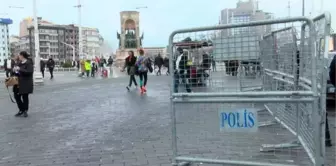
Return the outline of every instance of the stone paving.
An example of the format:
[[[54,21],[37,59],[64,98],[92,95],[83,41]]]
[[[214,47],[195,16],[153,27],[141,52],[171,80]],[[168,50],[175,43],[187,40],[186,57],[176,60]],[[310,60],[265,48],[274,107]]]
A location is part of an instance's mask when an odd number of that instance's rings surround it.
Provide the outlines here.
[[[13,116],[18,108],[6,98],[0,98],[0,166],[104,166],[167,166],[171,165],[171,158],[172,154],[169,95],[169,79],[165,76],[149,76],[148,93],[141,96],[138,91],[134,90],[127,92],[125,86],[128,81],[126,77],[121,77],[117,79],[107,79],[103,80],[93,79],[79,82],[67,83],[58,86],[52,86],[39,89],[31,96],[29,118],[17,118]],[[302,159],[306,158],[301,149],[287,151],[283,150],[279,153],[261,154],[256,147],[261,142],[267,142],[267,139],[274,141],[276,136],[287,140],[288,132],[283,136],[275,135],[265,130],[265,137],[253,135],[240,135],[233,137],[219,132],[217,125],[218,115],[214,114],[216,110],[228,107],[222,104],[207,105],[203,104],[189,105],[177,105],[178,136],[179,154],[192,156],[234,159],[238,157],[256,160],[272,160],[289,159],[285,162],[296,162],[297,158]],[[335,147],[327,148],[328,159],[327,165],[335,165]],[[333,137],[335,134],[335,115],[331,113],[330,120]],[[271,131],[282,131],[279,125]],[[259,139],[255,142],[251,140]]]

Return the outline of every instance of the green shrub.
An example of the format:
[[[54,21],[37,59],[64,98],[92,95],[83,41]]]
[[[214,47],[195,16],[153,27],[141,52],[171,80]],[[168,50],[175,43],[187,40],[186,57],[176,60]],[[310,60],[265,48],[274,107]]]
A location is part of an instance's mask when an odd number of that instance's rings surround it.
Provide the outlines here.
[[[72,67],[72,63],[69,61],[68,61],[62,64],[63,69],[64,68],[71,68]]]

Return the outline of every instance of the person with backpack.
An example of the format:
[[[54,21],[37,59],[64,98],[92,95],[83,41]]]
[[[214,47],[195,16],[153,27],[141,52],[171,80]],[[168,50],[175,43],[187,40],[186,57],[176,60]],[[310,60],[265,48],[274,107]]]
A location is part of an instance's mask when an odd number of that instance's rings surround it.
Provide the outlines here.
[[[145,57],[143,48],[142,50],[141,48],[139,51],[140,56],[137,59],[136,63],[136,67],[138,68],[140,83],[140,92],[142,93],[146,93],[147,90],[146,87],[148,79],[148,74],[147,76],[148,71],[152,72],[153,71],[151,61],[149,58]]]

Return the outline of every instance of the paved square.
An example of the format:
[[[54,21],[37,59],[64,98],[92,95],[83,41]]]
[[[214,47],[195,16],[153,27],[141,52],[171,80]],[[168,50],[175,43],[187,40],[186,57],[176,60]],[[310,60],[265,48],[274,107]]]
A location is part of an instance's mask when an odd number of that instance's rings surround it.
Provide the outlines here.
[[[141,96],[138,91],[127,92],[125,88],[128,82],[127,78],[99,80],[84,80],[79,83],[66,83],[59,87],[47,88],[42,88],[31,96],[29,118],[17,118],[13,116],[17,111],[16,105],[10,103],[9,98],[0,98],[0,166],[57,166],[61,165],[72,166],[101,166],[105,165],[114,166],[167,166],[171,165],[172,150],[171,145],[171,133],[168,76],[149,76],[148,93]],[[178,126],[179,144],[186,149],[180,149],[180,154],[187,154],[193,156],[210,156],[215,157],[219,155],[234,154],[263,160],[267,157],[280,157],[269,155],[260,155],[257,149],[244,149],[240,146],[236,146],[239,141],[253,138],[246,138],[240,137],[236,139],[227,135],[227,139],[220,133],[215,134],[218,129],[214,124],[204,122],[218,120],[213,115],[202,112],[200,108],[216,108],[221,105],[214,105],[210,107],[205,105],[185,105],[180,107],[178,115]],[[329,165],[335,165],[335,147],[327,148]],[[334,135],[335,127],[335,115],[330,116],[331,129]],[[232,149],[220,149],[219,145],[224,144],[223,140],[230,143]]]

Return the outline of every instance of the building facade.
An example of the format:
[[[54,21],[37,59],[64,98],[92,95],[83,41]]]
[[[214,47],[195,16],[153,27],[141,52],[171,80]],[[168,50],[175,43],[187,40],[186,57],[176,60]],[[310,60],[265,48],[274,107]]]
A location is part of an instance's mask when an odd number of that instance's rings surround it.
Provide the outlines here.
[[[88,55],[86,56],[91,59],[97,56],[102,56],[101,47],[102,46],[104,41],[103,37],[99,34],[99,30],[97,28],[93,28],[83,27],[82,30],[83,49],[83,52]]]
[[[51,57],[57,61],[71,61],[73,58],[73,47],[75,47],[75,58],[78,58],[78,27],[71,25],[57,25],[51,24],[53,25],[39,25],[39,31],[40,57],[46,59],[49,57]],[[29,44],[29,51],[32,56],[35,56],[34,31],[34,27],[32,26],[28,28],[29,36],[28,34]]]
[[[237,4],[236,8],[228,8],[221,11],[221,17],[220,24],[225,24],[244,23],[253,21],[257,21],[271,19],[274,17],[271,13],[263,12],[264,11],[258,9],[257,1],[253,0],[249,0],[247,1],[241,1],[237,2]],[[241,34],[255,33],[264,34],[268,32],[271,32],[272,28],[271,24],[266,26],[254,27],[235,28],[231,30],[223,31],[222,30],[222,35],[227,36]]]
[[[33,26],[34,21],[33,18],[29,17],[28,17],[24,19],[20,22],[20,28],[19,37],[24,37],[29,35],[29,33],[28,28],[32,26]],[[42,24],[45,25],[51,25],[54,24],[50,22],[45,20],[42,20],[42,17],[38,17],[38,23],[42,25]]]
[[[0,18],[0,67],[3,67],[4,63],[4,60],[11,56],[10,53],[10,47],[9,36],[9,32],[8,25],[13,23],[13,21],[11,19],[7,18]]]
[[[160,54],[162,57],[166,57],[167,51],[167,47],[145,47],[143,48],[145,52],[145,56],[150,57],[152,59],[153,59]]]
[[[221,30],[218,35],[217,33],[213,39],[214,49],[213,53],[215,60],[227,62],[232,61],[235,63],[241,62],[244,63],[255,62],[259,57],[259,42],[262,36],[271,32],[272,30],[272,25],[265,25],[261,26],[246,27],[236,28],[232,28],[225,30]],[[253,21],[267,20],[273,18],[273,15],[258,9],[258,6],[255,0],[250,0],[246,1],[238,1],[236,8],[231,8],[225,9],[221,11],[221,19],[220,24],[228,24],[245,23]]]

